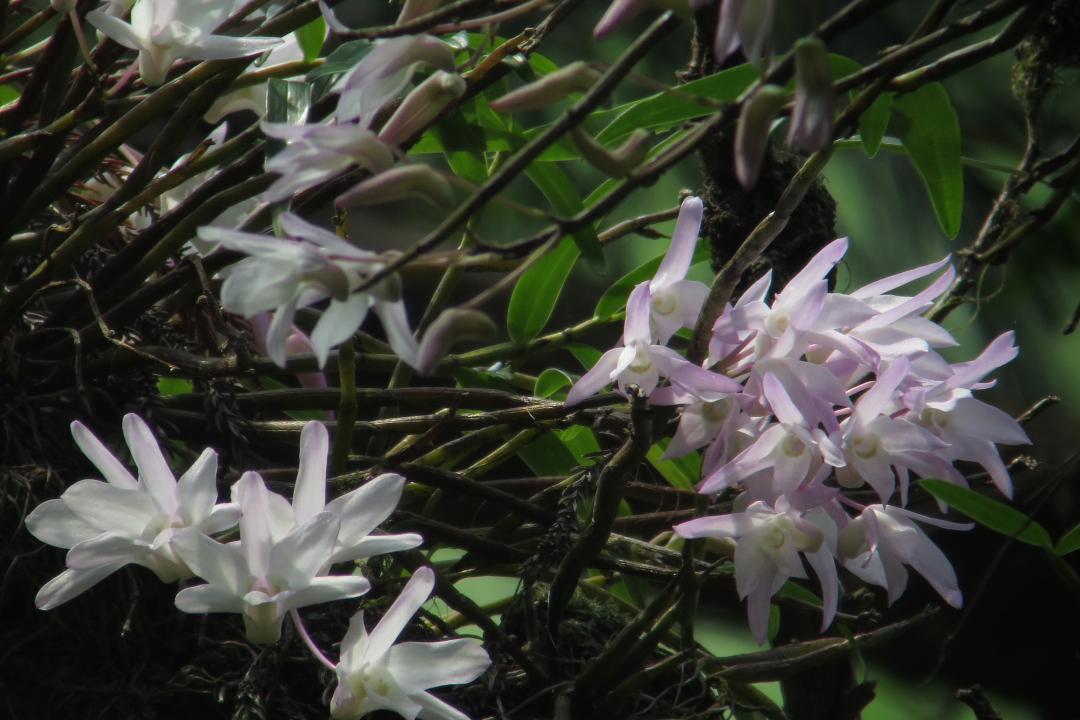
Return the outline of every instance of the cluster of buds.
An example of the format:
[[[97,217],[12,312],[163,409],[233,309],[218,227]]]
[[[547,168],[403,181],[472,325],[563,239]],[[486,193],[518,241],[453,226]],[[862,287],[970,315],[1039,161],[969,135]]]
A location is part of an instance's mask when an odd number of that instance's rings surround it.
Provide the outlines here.
[[[956,460],[979,462],[1002,493],[1011,497],[1011,481],[995,445],[1029,443],[1025,433],[1009,415],[973,397],[972,391],[993,385],[982,378],[1017,355],[1011,332],[998,337],[973,361],[949,365],[935,350],[957,344],[946,330],[919,315],[950,285],[954,272],[947,259],[889,277],[846,294],[829,292],[827,277],[848,249],[845,238],[826,246],[769,302],[770,272],[752,285],[733,306],[727,306],[713,325],[708,359],[699,367],[665,345],[678,329],[694,327],[707,291],[704,285],[684,279],[697,238],[703,205],[698,198],[684,201],[669,252],[653,280],[638,285],[629,295],[622,346],[608,352],[568,393],[566,403],[573,405],[612,381],[624,391],[631,383],[640,387],[654,404],[679,406],[682,419],[665,455],[672,458],[704,447],[700,492],[711,495],[736,486],[742,489],[733,515],[697,519],[674,528],[682,537],[726,537],[739,539],[733,554],[740,594],[749,598],[751,627],[759,643],[765,639],[769,599],[788,577],[806,577],[799,555],[804,555],[821,580],[825,605],[824,628],[830,624],[837,602],[837,564],[886,589],[894,601],[906,586],[906,564],[925,576],[949,604],[959,605],[961,597],[951,565],[912,520],[954,528],[968,527],[921,517],[905,509],[911,475],[940,478],[966,486],[966,478],[952,465]],[[841,495],[841,488],[858,488],[866,484],[881,503],[864,507]],[[910,297],[891,294],[895,289],[941,270],[941,274],[924,290]],[[899,506],[888,505],[899,487]]]
[[[301,607],[360,596],[370,590],[370,582],[360,574],[331,575],[332,565],[417,547],[423,539],[417,534],[384,534],[377,528],[397,506],[406,481],[397,474],[383,474],[347,494],[326,503],[327,429],[319,422],[309,422],[302,430],[299,469],[291,501],[268,490],[260,474],[248,471],[232,486],[232,502],[217,504],[217,454],[209,447],[177,482],[148,426],[132,413],[123,422],[125,438],[139,471],[137,479],[81,422],[71,425],[75,441],[106,479],[77,481],[58,499],[46,501],[26,517],[28,531],[47,544],[69,549],[66,570],[38,592],[37,607],[47,610],[69,601],[128,563],[147,566],[165,583],[199,577],[207,582],[183,588],[176,597],[176,607],[187,613],[225,612],[242,614],[248,639],[255,644],[279,641],[284,616],[289,612],[306,638],[296,610]],[[486,652],[472,640],[394,644],[395,640],[432,591],[435,577],[429,568],[420,568],[370,636],[358,612],[341,644],[341,661],[336,665],[311,648],[337,675],[340,684],[330,707],[335,718],[350,720],[383,707],[411,718],[421,711],[435,720],[461,720],[461,713],[425,691],[431,687],[471,682],[491,664]],[[212,538],[239,525],[239,540],[224,542]]]

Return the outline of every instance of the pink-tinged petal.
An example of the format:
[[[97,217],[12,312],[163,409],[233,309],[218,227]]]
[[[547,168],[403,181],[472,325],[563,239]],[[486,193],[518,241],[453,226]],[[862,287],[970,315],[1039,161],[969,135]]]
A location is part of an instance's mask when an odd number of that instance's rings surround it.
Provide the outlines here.
[[[421,692],[410,695],[411,699],[422,707],[417,717],[421,720],[471,720],[468,716],[442,700],[426,692]]]
[[[804,554],[817,576],[822,589],[823,611],[823,618],[820,631],[823,633],[831,625],[836,613],[838,601],[838,578],[834,556],[824,547],[817,551]]]
[[[311,340],[320,368],[324,367],[331,349],[352,336],[365,318],[371,302],[370,297],[363,293],[352,294],[345,302],[333,300],[316,325],[311,335]]]
[[[286,356],[285,343],[290,332],[297,307],[297,297],[292,297],[283,305],[277,308],[267,333],[266,341],[268,356],[278,367],[284,368],[287,360]]]
[[[860,398],[855,407],[854,412],[857,422],[863,424],[868,423],[881,414],[892,400],[894,393],[899,385],[906,377],[910,369],[910,365],[906,358],[899,358],[889,364],[883,373],[879,373],[877,380]]]
[[[406,480],[400,475],[392,473],[383,473],[364,485],[334,500],[326,506],[326,510],[340,516],[342,524],[339,534],[339,543],[343,545],[352,545],[360,541],[371,532],[390,515],[398,505]]]
[[[339,576],[321,576],[313,578],[310,584],[285,598],[280,604],[282,612],[307,606],[356,597],[367,593],[370,589],[370,582],[361,576],[355,575],[343,575]]]
[[[316,515],[299,527],[295,531],[273,546],[270,563],[267,573],[268,577],[283,578],[291,588],[297,589],[308,585],[324,565],[328,563],[333,552],[341,520],[334,513],[324,512]]]
[[[813,329],[817,331],[831,330],[841,328],[852,328],[868,320],[876,315],[877,311],[871,308],[862,301],[847,295],[836,293],[830,293],[825,298],[813,325]]]
[[[917,548],[903,559],[915,570],[921,574],[942,597],[948,604],[955,608],[961,607],[963,601],[962,596],[953,567],[944,554],[926,535],[920,532]]]
[[[170,541],[172,549],[196,575],[202,578],[212,585],[237,598],[246,593],[251,579],[249,570],[241,551],[236,544],[224,544],[215,541],[193,528],[184,528],[175,533]]]
[[[199,585],[181,590],[175,598],[175,606],[183,612],[197,614],[201,613],[220,612],[239,613],[243,611],[244,602],[241,598],[225,589],[214,585]]]
[[[171,469],[163,456],[157,441],[150,429],[142,419],[132,413],[123,418],[123,431],[134,460],[139,470],[142,486],[165,513],[171,515],[175,514],[179,506],[176,481]]]
[[[177,491],[180,507],[187,516],[185,520],[190,526],[199,526],[210,516],[217,498],[216,478],[217,474],[217,454],[212,448],[206,448],[199,457],[177,482]]]
[[[670,361],[670,366],[664,369],[666,374],[675,386],[690,394],[711,402],[719,400],[728,395],[741,393],[744,388],[741,384],[728,376],[714,372],[688,362],[676,353],[664,353],[666,359]]]
[[[435,574],[430,568],[423,566],[418,568],[371,633],[367,653],[368,658],[373,660],[382,657],[394,643],[404,628],[430,596],[435,584]]]
[[[739,18],[739,36],[745,57],[752,63],[756,63],[763,57],[766,41],[772,30],[776,0],[746,0]]]
[[[807,425],[811,423],[795,405],[781,383],[772,372],[766,372],[762,381],[762,387],[764,395],[773,413],[781,423],[791,425]]]
[[[105,480],[111,484],[124,489],[135,490],[139,489],[138,482],[93,433],[77,420],[71,423],[71,430],[76,443],[80,449],[102,474]]]
[[[649,5],[645,0],[613,0],[593,30],[594,39],[602,40],[641,13]]]
[[[197,528],[201,532],[208,535],[212,535],[233,528],[239,523],[241,512],[239,506],[234,503],[222,503],[214,506],[210,514]]]
[[[122,562],[127,563],[153,552],[149,545],[136,543],[130,538],[112,533],[102,533],[94,537],[76,545],[67,553],[66,562],[68,569],[82,570]]]
[[[67,570],[45,584],[36,595],[35,602],[36,607],[41,610],[50,610],[68,601],[84,592],[126,564],[126,562],[118,562],[112,564],[81,570]]]
[[[486,651],[476,641],[462,638],[448,641],[426,643],[422,642],[406,642],[395,645],[389,650],[388,669],[406,694],[441,686],[468,683],[480,676],[492,663]]]
[[[296,523],[300,525],[313,517],[324,509],[326,490],[326,472],[329,449],[329,436],[325,426],[318,421],[309,421],[303,428],[300,440],[300,453],[299,468],[294,490],[292,506]]]
[[[145,492],[122,489],[97,480],[83,480],[69,487],[61,498],[78,518],[89,525],[103,531],[108,531],[134,538],[140,537],[148,524],[158,513],[158,509],[152,498]]]
[[[775,568],[771,568],[767,573],[771,578],[763,577],[761,582],[747,595],[747,608],[749,625],[754,639],[760,647],[767,640],[770,602],[772,594],[771,581],[777,574]]]
[[[68,548],[101,534],[101,530],[87,523],[74,514],[62,499],[53,499],[45,502],[38,506],[25,518],[26,529],[39,540],[55,547]]]
[[[958,401],[955,408],[949,414],[949,420],[956,434],[980,439],[1000,444],[1031,444],[1030,440],[1018,422],[1004,411],[972,398],[966,398]]]
[[[798,274],[790,280],[783,290],[778,295],[774,306],[790,301],[796,301],[804,296],[832,270],[846,252],[848,245],[848,238],[841,238],[832,242],[816,254]]]
[[[757,303],[764,303],[765,298],[771,285],[772,275],[772,270],[770,269],[747,289],[736,303],[734,309],[741,309]]]
[[[955,269],[951,266],[928,287],[916,295],[874,317],[865,324],[869,327],[883,327],[910,315],[915,315],[928,306],[950,286],[955,275]]]
[[[678,300],[679,314],[682,327],[692,328],[708,295],[709,287],[700,281],[680,280],[671,285],[669,290]]]
[[[659,267],[655,276],[649,284],[649,289],[653,292],[672,286],[675,282],[683,279],[688,271],[697,243],[703,212],[703,204],[700,198],[692,196],[685,199],[681,205],[676,225],[667,254]]]
[[[933,273],[948,263],[951,255],[946,255],[942,260],[906,271],[878,280],[850,293],[850,296],[859,299],[869,298],[885,293]]]
[[[393,535],[374,535],[366,537],[355,543],[344,547],[336,551],[330,558],[331,564],[366,558],[377,555],[408,550],[420,546],[423,542],[422,536],[415,534],[395,534]]]
[[[690,520],[674,526],[673,530],[681,537],[686,538],[718,537],[731,537],[736,538],[744,536],[754,528],[754,520],[744,513],[735,513],[726,515],[710,516]]]
[[[564,404],[568,408],[593,395],[605,386],[612,382],[611,376],[617,365],[624,348],[619,347],[605,352],[592,368],[583,376],[574,385],[568,392]]]
[[[740,43],[739,34],[739,20],[747,0],[720,0],[720,7],[718,15],[718,24],[715,35],[713,49],[716,60],[721,63],[738,48]]]
[[[252,576],[261,580],[265,580],[270,569],[273,544],[269,520],[269,507],[268,492],[262,478],[258,473],[249,471],[244,474],[236,484],[238,498],[242,513],[240,524],[242,542],[241,546],[247,560],[248,568]]]
[[[400,298],[394,302],[375,299],[374,309],[380,320],[386,333],[388,343],[400,360],[411,367],[416,368],[419,364],[419,345],[413,335],[408,322],[404,301]]]
[[[650,302],[651,298],[648,282],[642,282],[633,288],[627,300],[623,343],[628,347],[636,341],[651,345],[652,339]]]
[[[1013,331],[1008,331],[995,338],[975,360],[965,363],[959,363],[952,366],[954,373],[946,382],[948,387],[969,387],[974,383],[980,380],[991,371],[1009,362],[1017,356],[1018,350],[1014,343],[1015,335]]]

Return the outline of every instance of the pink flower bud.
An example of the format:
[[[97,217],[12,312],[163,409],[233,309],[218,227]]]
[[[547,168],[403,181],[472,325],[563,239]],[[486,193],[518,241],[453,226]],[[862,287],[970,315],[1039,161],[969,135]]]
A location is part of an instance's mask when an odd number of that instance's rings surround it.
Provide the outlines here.
[[[745,57],[751,62],[757,62],[762,57],[767,39],[771,33],[775,12],[775,0],[722,0],[718,17],[718,23],[714,43],[714,54],[718,62],[722,62],[732,53],[741,46]]]
[[[379,133],[379,138],[391,146],[397,145],[424,130],[435,120],[452,101],[462,96],[467,87],[464,79],[459,75],[442,71],[438,71],[408,94]]]
[[[489,341],[497,335],[498,329],[495,323],[484,313],[474,310],[459,309],[455,308],[442,312],[425,333],[420,345],[417,371],[422,376],[429,376],[435,372],[439,363],[446,355],[453,344],[460,340]]]
[[[747,190],[751,189],[756,183],[767,145],[773,122],[780,111],[790,99],[789,93],[781,87],[773,85],[765,85],[758,90],[744,105],[737,124],[735,140],[735,170],[740,183]]]
[[[832,130],[835,108],[835,95],[831,62],[825,44],[818,39],[803,39],[795,44],[796,78],[795,98],[787,140],[788,147],[795,151],[810,153],[826,147],[832,139]]]
[[[648,154],[650,133],[640,129],[635,130],[625,142],[617,148],[609,150],[579,129],[574,129],[570,135],[572,141],[584,159],[595,168],[612,177],[622,178],[630,174],[643,163]]]
[[[409,197],[419,197],[440,208],[449,209],[453,207],[454,201],[450,186],[445,178],[429,166],[422,164],[412,164],[399,166],[365,179],[338,197],[334,204],[338,207],[348,207],[381,204]]]
[[[594,29],[594,38],[602,39],[627,23],[643,11],[652,8],[664,10],[671,10],[681,15],[690,16],[693,3],[686,0],[614,0]]]
[[[501,113],[508,113],[540,109],[565,98],[572,93],[588,91],[600,78],[601,74],[583,61],[576,61],[533,82],[518,88],[502,96],[488,105],[491,109]]]

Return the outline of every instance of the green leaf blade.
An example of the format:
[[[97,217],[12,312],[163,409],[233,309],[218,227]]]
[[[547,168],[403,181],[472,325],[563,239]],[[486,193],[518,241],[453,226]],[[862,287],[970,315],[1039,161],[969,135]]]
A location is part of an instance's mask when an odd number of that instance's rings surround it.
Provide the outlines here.
[[[524,344],[536,337],[546,324],[573,265],[579,255],[578,247],[568,238],[564,238],[555,249],[539,260],[520,277],[512,293],[507,312],[507,324],[510,337],[515,343]]]
[[[526,170],[527,175],[548,200],[556,212],[563,217],[570,217],[582,212],[584,208],[581,199],[570,181],[558,166],[550,162],[534,162]],[[573,233],[571,237],[581,253],[589,263],[591,268],[598,273],[604,273],[605,261],[601,244],[595,231],[590,225]]]
[[[1062,556],[1080,549],[1080,525],[1077,525],[1065,534],[1058,542],[1054,549],[1055,554]]]
[[[968,516],[978,523],[1009,537],[1013,537],[1025,543],[1039,547],[1052,548],[1053,544],[1047,532],[1043,527],[1015,509],[972,490],[941,479],[924,479],[918,482],[924,489],[936,498]]]
[[[958,235],[963,207],[963,173],[960,130],[957,115],[943,86],[935,82],[894,99],[893,106],[902,120],[899,135],[926,187],[939,222],[944,232],[952,239]]]

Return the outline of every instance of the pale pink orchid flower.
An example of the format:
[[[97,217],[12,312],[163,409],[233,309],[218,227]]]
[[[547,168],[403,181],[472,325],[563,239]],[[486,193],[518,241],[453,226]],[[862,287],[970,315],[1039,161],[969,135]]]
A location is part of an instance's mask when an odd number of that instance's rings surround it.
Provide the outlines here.
[[[146,86],[162,85],[170,68],[178,59],[209,60],[238,58],[259,54],[282,43],[281,38],[265,37],[228,37],[210,33],[227,18],[232,8],[232,0],[140,0],[131,7],[130,23],[100,10],[91,11],[85,18],[91,25],[123,46],[138,51],[139,74]]]
[[[708,287],[702,282],[685,280],[696,247],[703,214],[703,204],[700,198],[691,196],[683,200],[669,248],[654,277],[647,283],[651,329],[658,344],[665,345],[677,330],[694,326],[708,292]]]
[[[84,479],[69,487],[60,498],[42,503],[26,518],[26,528],[44,543],[69,549],[66,571],[41,588],[35,602],[40,609],[51,609],[75,597],[128,563],[150,568],[164,583],[192,577],[193,572],[174,550],[173,542],[182,528],[204,536],[230,529],[241,519],[237,504],[216,504],[217,454],[208,447],[177,482],[147,423],[132,413],[123,419],[124,436],[139,473],[137,480],[87,427],[75,420],[71,427],[75,442],[102,474],[106,481]]]
[[[366,630],[363,611],[354,615],[341,645],[341,656],[336,668],[338,685],[332,697],[330,711],[334,720],[356,720],[376,710],[393,710],[405,718],[421,718],[425,720],[469,720],[465,714],[428,692],[429,688],[469,683],[481,675],[492,664],[487,652],[475,641],[463,638],[434,642],[395,642],[414,615],[431,595],[436,578],[430,568],[420,566],[370,633]]]
[[[232,268],[222,288],[222,303],[226,310],[248,317],[267,310],[275,311],[265,342],[269,356],[280,368],[286,365],[286,345],[297,309],[330,298],[330,305],[322,314],[311,335],[311,342],[320,366],[324,366],[331,348],[349,338],[363,322],[370,308],[380,317],[391,347],[403,362],[415,367],[418,362],[419,347],[409,327],[399,277],[393,274],[365,292],[353,292],[366,278],[384,265],[377,254],[357,248],[333,233],[313,225],[289,213],[282,213],[279,221],[288,238],[278,238],[214,227],[200,227],[199,238],[251,255]]]
[[[746,599],[750,629],[759,646],[765,642],[767,635],[770,599],[789,578],[807,578],[799,553],[805,554],[819,576],[825,596],[823,628],[829,627],[835,614],[837,594],[835,565],[826,542],[826,536],[818,525],[805,517],[803,512],[781,497],[776,500],[775,509],[761,500],[750,504],[745,512],[699,518],[674,526],[675,533],[684,538],[728,537],[737,539],[734,557],[736,584],[740,597]]]
[[[906,589],[908,575],[905,564],[921,574],[950,606],[958,608],[962,605],[962,597],[954,570],[945,555],[915,523],[915,521],[953,530],[971,530],[974,523],[962,524],[926,517],[895,506],[872,505],[865,508],[859,516],[851,520],[839,533],[838,548],[845,567],[864,580],[887,589],[890,606]]]

